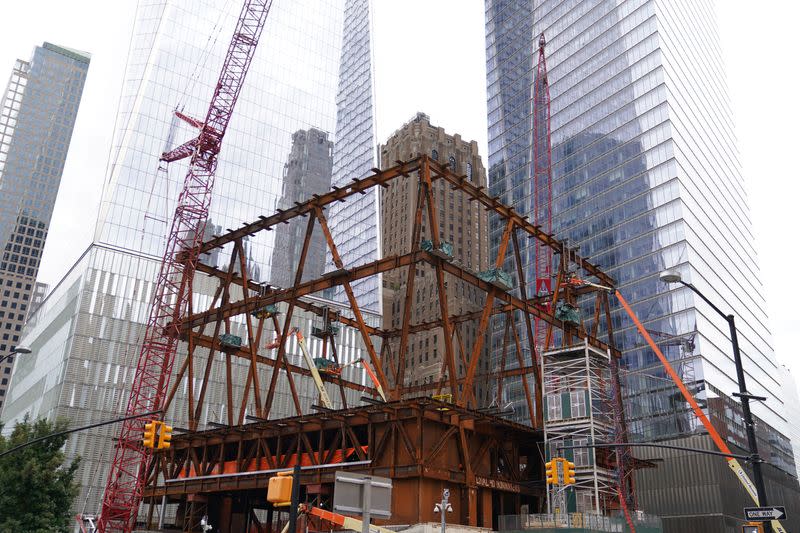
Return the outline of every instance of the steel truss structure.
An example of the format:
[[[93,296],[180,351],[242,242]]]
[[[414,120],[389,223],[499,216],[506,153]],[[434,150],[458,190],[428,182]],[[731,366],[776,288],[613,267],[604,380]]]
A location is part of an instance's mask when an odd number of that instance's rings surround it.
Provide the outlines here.
[[[303,466],[302,482],[309,501],[316,501],[329,508],[334,471],[319,465],[341,463],[340,469],[393,478],[393,523],[412,523],[435,520],[432,502],[445,486],[450,488],[455,511],[447,521],[491,527],[494,515],[518,509],[521,504],[534,504],[543,495],[534,482],[541,474],[539,464],[540,431],[493,416],[427,398],[418,398],[263,422],[175,437],[170,453],[160,454],[149,474],[145,498],[150,503],[147,527],[155,525],[156,510],[163,501],[178,503],[176,524],[185,531],[198,531],[199,520],[205,515],[221,531],[262,531],[277,533],[287,516],[287,508],[275,508],[266,502],[265,489],[271,476],[298,463]]]
[[[485,335],[479,335],[470,353],[456,347],[454,325],[472,321],[480,332],[486,332],[491,319],[504,317],[514,333],[505,336],[503,366],[490,374],[500,391],[508,378],[522,379],[533,432],[543,427],[541,362],[532,335],[536,319],[547,325],[546,344],[567,347],[579,342],[609,356],[614,363],[620,354],[613,344],[607,291],[615,282],[599,268],[470,181],[424,155],[353,181],[287,209],[246,224],[176,256],[188,260],[222,247],[229,258],[227,270],[196,262],[196,275],[216,283],[213,298],[199,298],[189,289],[202,283],[198,280],[185,280],[186,312],[168,324],[164,331],[187,344],[186,359],[176,362],[177,370],[163,406],[169,412],[180,383],[190,386],[187,412],[167,415],[188,419],[189,431],[197,431],[215,361],[224,362],[227,388],[227,429],[175,437],[172,451],[161,453],[146,474],[151,498],[161,494],[176,502],[203,501],[210,486],[180,482],[165,492],[161,483],[174,479],[190,464],[205,475],[212,471],[208,439],[225,445],[213,451],[222,461],[250,432],[271,429],[290,439],[297,437],[306,451],[326,455],[322,447],[329,440],[304,437],[305,424],[323,415],[304,412],[294,381],[311,373],[307,368],[290,363],[286,349],[293,315],[297,307],[358,331],[366,351],[365,364],[370,364],[390,401],[377,407],[348,407],[346,390],[376,395],[373,389],[337,376],[322,376],[328,385],[337,387],[344,410],[328,413],[338,425],[388,416],[383,409],[400,410],[410,400],[443,392],[453,395],[447,413],[453,424],[446,431],[462,455],[450,457],[453,469],[463,471],[468,523],[477,525],[479,473],[466,459],[476,452],[470,429],[477,419],[498,412],[478,404],[474,390],[478,380],[487,378],[476,373]],[[387,187],[392,180],[414,180],[420,191],[413,213],[411,246],[405,253],[350,267],[343,263],[325,216],[328,206],[368,192],[373,187]],[[493,264],[499,270],[509,255],[512,259],[514,287],[491,281],[437,253],[441,243],[437,207],[448,189],[491,212],[504,226]],[[245,239],[303,216],[307,221],[302,250],[291,288],[272,287],[247,278]],[[391,331],[367,325],[350,283],[397,269],[406,277],[402,326]],[[407,350],[416,333],[435,329],[441,330],[445,345],[440,382],[411,386],[406,384]],[[560,260],[552,294],[529,296],[520,243],[521,238],[535,239],[537,246],[550,248]],[[435,271],[438,290],[433,297],[441,312],[438,321],[414,322],[411,307],[416,270],[425,265]],[[481,311],[456,316],[448,310],[447,279],[460,279],[486,294]],[[337,269],[317,279],[303,281],[303,271],[313,231],[321,231]],[[403,464],[396,445],[390,453],[376,438],[363,436],[357,441],[370,447],[362,454],[351,435],[347,440],[359,458],[366,457],[395,475]],[[595,298],[593,322],[563,322],[553,314],[559,302],[573,302]],[[276,390],[284,379],[291,391],[296,418],[294,422],[266,422],[273,411]],[[340,286],[348,298],[350,313],[331,314],[317,302],[304,297]],[[233,357],[246,359],[249,369],[242,393],[235,397],[231,365]],[[247,335],[240,346],[221,345],[219,336],[232,331],[232,323],[245,324]],[[419,464],[430,450],[404,436],[397,441]],[[261,467],[242,460],[250,451],[240,451],[228,468],[239,474]],[[434,251],[421,249],[422,226],[429,227]],[[500,441],[506,423],[496,419],[493,432]],[[281,303],[281,314],[257,312]],[[524,328],[528,346],[522,346],[516,327]],[[267,326],[277,332],[277,342],[263,334]],[[501,477],[484,482],[509,488]],[[258,380],[265,366],[270,374],[266,384]],[[247,417],[265,421],[242,426]],[[193,531],[192,519],[186,519],[185,531]],[[575,284],[576,276],[595,284]],[[537,476],[541,474],[541,454],[536,463]],[[601,322],[606,325],[602,341],[599,334]],[[337,359],[333,342],[329,357]],[[618,387],[611,391],[619,404]],[[227,485],[219,490],[238,490]],[[267,487],[261,477],[258,487]],[[389,453],[388,464],[381,453]],[[441,474],[453,480],[453,473]]]

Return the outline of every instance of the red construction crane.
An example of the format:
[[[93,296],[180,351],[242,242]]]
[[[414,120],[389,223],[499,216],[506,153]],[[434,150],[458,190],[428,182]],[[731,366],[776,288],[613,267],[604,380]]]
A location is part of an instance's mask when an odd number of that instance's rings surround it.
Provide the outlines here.
[[[538,48],[538,64],[533,82],[533,170],[534,224],[547,234],[552,234],[552,187],[551,154],[550,96],[545,55],[545,37],[543,32],[539,37]],[[535,296],[551,294],[553,290],[552,283],[553,251],[551,247],[538,244],[535,250]],[[536,347],[545,350],[547,324],[537,318],[535,325]]]
[[[191,157],[182,192],[179,196],[156,286],[126,413],[130,415],[155,411],[162,408],[168,387],[178,340],[179,323],[186,309],[191,283],[199,256],[197,252],[208,218],[218,154],[273,0],[245,0],[232,37],[204,122],[178,113],[181,119],[200,130],[197,137],[162,155],[160,160],[168,162]],[[145,421],[145,416],[122,423],[107,483],[97,528],[100,533],[115,531],[130,533],[134,528],[140,503],[144,478],[150,458],[150,450],[141,445]]]

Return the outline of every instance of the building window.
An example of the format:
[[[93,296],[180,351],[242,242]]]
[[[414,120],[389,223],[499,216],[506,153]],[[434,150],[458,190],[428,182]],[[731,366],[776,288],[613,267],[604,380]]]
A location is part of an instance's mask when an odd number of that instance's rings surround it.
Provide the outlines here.
[[[438,157],[439,155],[437,150],[435,149],[433,149],[431,153],[431,157],[434,161],[438,161]]]
[[[547,395],[547,420],[558,420],[562,418],[562,413],[561,400],[560,395],[557,394]]]
[[[575,391],[570,393],[571,417],[574,418],[579,418],[586,417],[586,412],[585,391],[581,390],[582,391]]]
[[[576,467],[585,467],[590,466],[589,449],[587,448],[573,448],[573,462]],[[588,444],[588,439],[584,438],[585,439],[577,439],[573,440],[573,446],[584,446]]]
[[[467,163],[466,166],[466,176],[468,180],[468,181],[472,181],[473,173],[472,163]]]
[[[578,512],[590,512],[594,510],[593,496],[591,492],[583,490],[585,491],[578,491],[576,495],[576,506]]]
[[[456,172],[456,160],[454,156],[450,156],[449,159],[449,163],[450,169],[452,172]]]

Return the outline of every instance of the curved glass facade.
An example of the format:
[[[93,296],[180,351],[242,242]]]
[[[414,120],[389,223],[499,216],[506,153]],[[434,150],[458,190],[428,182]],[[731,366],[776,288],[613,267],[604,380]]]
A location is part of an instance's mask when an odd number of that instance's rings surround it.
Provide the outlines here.
[[[24,416],[69,418],[74,425],[112,418],[125,409],[167,231],[189,161],[172,162],[167,171],[159,170],[158,155],[196,136],[196,131],[173,115],[176,109],[203,120],[242,3],[223,0],[140,0],[138,4],[94,242],[30,319],[21,339],[34,351],[14,369],[16,378],[3,418],[7,429]],[[206,238],[272,213],[279,207],[328,191],[340,176],[359,177],[373,166],[369,1],[365,0],[299,0],[274,2],[220,153]],[[97,512],[107,474],[109,443],[115,427],[72,435],[65,448],[69,456],[82,456],[78,478],[82,488],[74,512]],[[278,230],[260,233],[246,241],[250,278],[269,283],[272,272],[295,271],[299,254],[294,254],[296,232]],[[226,421],[224,370],[215,363],[202,416],[203,422]],[[358,230],[363,255],[377,249],[377,241],[346,216],[340,224],[328,213],[340,243]],[[343,328],[336,349],[344,362],[360,358],[364,346],[355,331]],[[294,409],[288,387],[282,386],[277,390],[272,417],[284,416]],[[198,305],[211,301],[214,285],[199,275],[193,287]],[[176,426],[181,426],[189,391],[185,378],[175,396]],[[309,275],[321,275],[325,262],[325,246],[316,239]],[[305,410],[317,398],[313,382],[301,379],[298,388]],[[362,199],[358,215],[364,224],[377,216],[375,204]],[[203,262],[228,266],[230,247],[205,256]],[[310,315],[296,311],[293,322],[305,332],[316,324]],[[234,377],[243,385],[249,364],[233,362]],[[243,318],[232,319],[232,331],[245,338]],[[286,350],[295,363],[302,364],[294,341]],[[321,344],[309,337],[309,349],[314,356],[321,354]],[[381,317],[366,312],[367,323],[379,326]],[[351,379],[365,378],[354,368]],[[233,392],[240,399],[241,387]]]

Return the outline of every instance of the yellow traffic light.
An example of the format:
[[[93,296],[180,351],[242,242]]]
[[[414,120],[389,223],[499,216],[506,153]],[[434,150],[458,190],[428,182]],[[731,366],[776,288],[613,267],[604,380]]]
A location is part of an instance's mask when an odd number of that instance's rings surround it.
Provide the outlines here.
[[[564,464],[564,484],[567,485],[576,484],[575,471],[575,466],[573,462],[565,461]]]
[[[150,421],[145,424],[144,428],[143,441],[143,446],[147,448],[154,448],[155,446],[157,428],[160,423],[157,421]]]
[[[546,483],[555,485],[559,484],[558,469],[558,459],[553,459],[545,463]]]
[[[159,437],[158,445],[158,449],[166,449],[170,448],[171,444],[172,435],[173,427],[165,424],[166,423],[161,423],[161,429]]]
[[[275,506],[287,506],[291,504],[291,499],[293,484],[292,472],[281,472],[276,476],[270,478],[268,485],[267,501],[271,503]]]

